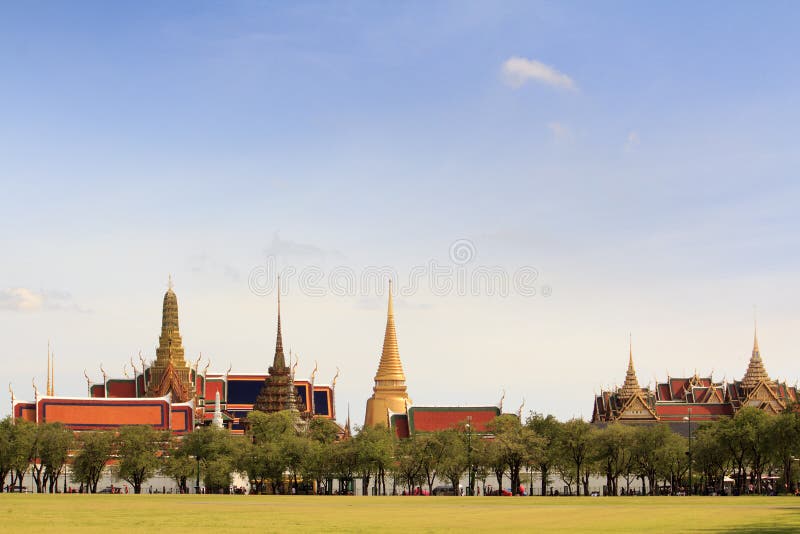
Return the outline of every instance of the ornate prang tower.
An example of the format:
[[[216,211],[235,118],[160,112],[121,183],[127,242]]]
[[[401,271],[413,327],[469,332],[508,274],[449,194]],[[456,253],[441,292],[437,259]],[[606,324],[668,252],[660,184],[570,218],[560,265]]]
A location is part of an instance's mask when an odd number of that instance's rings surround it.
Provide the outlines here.
[[[156,360],[150,368],[149,384],[147,396],[154,397],[161,397],[170,394],[173,402],[186,402],[194,398],[195,391],[192,386],[191,371],[184,357],[184,350],[179,330],[178,310],[177,297],[173,290],[172,280],[170,275],[167,291],[164,295],[162,317],[162,327],[159,342],[159,346],[156,352]]]
[[[399,353],[394,318],[391,280],[389,286],[388,308],[387,319],[383,349],[378,369],[374,379],[375,383],[372,397],[367,400],[365,420],[365,426],[388,425],[388,412],[405,413],[407,406],[411,405],[411,401],[408,397],[404,373]]]
[[[269,374],[266,378],[254,405],[254,409],[264,412],[271,413],[287,410],[297,411],[297,402],[292,374],[290,367],[286,365],[282,342],[280,307],[280,282],[278,282],[278,303],[277,334],[275,352],[273,364],[268,370]]]

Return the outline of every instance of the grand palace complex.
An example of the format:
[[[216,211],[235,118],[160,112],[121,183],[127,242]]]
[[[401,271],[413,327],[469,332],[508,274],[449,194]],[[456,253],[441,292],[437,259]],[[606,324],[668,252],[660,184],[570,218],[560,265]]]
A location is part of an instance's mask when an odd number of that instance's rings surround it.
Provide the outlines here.
[[[39,423],[59,422],[76,431],[112,429],[127,425],[147,425],[179,435],[188,433],[200,425],[214,425],[226,428],[233,434],[244,434],[247,415],[254,410],[270,413],[286,410],[296,411],[303,418],[319,417],[335,420],[335,376],[329,385],[315,382],[316,367],[308,379],[295,377],[295,366],[286,361],[283,345],[279,295],[276,340],[273,361],[267,372],[241,373],[210,373],[207,366],[201,370],[199,357],[193,364],[186,360],[179,328],[178,302],[171,281],[163,299],[161,332],[155,359],[148,363],[140,355],[140,365],[130,362],[134,376],[108,377],[103,369],[103,383],[91,383],[87,377],[88,397],[63,397],[54,393],[54,372],[49,349],[47,364],[47,387],[43,395],[34,387],[34,401],[17,400],[12,393],[12,417]],[[406,389],[405,377],[399,353],[390,284],[387,320],[382,354],[375,378],[374,392],[366,407],[365,425],[389,425],[399,437],[408,437],[412,432],[445,429],[468,420],[475,432],[485,432],[487,423],[502,412],[495,405],[471,407],[413,406]],[[349,432],[350,423],[349,419],[340,429],[342,436]]]
[[[93,383],[87,378],[88,397],[63,397],[54,393],[54,372],[49,349],[47,388],[43,395],[34,387],[34,401],[17,400],[12,391],[12,418],[38,422],[60,422],[75,431],[117,428],[126,425],[148,425],[180,436],[202,425],[216,425],[236,434],[244,434],[247,416],[253,409],[269,413],[285,410],[295,411],[303,418],[327,418],[335,421],[335,376],[329,385],[316,382],[316,366],[309,378],[297,378],[291,360],[287,362],[283,347],[279,294],[275,350],[272,364],[267,372],[241,373],[213,373],[199,367],[200,359],[192,363],[186,360],[179,328],[178,302],[171,281],[163,299],[161,331],[155,359],[148,363],[140,356],[139,367],[131,360],[132,376],[108,378],[104,370],[102,383]],[[752,406],[776,414],[798,399],[798,389],[770,378],[764,366],[755,335],[751,359],[742,380],[720,383],[709,376],[671,377],[652,388],[639,386],[631,349],[624,385],[595,395],[592,422],[598,424],[617,422],[637,424],[663,422],[676,426],[731,416],[744,406]],[[386,326],[382,351],[374,381],[373,394],[367,401],[364,422],[365,426],[386,425],[400,438],[469,423],[472,431],[486,433],[488,423],[502,412],[502,405],[468,406],[415,406],[409,396],[399,351],[390,283]],[[348,413],[347,422],[340,427],[342,437],[349,433],[350,422]]]

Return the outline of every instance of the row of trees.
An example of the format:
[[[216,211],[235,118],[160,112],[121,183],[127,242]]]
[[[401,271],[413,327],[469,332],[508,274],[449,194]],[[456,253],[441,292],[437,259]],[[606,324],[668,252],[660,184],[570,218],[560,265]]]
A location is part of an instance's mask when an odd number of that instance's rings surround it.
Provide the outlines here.
[[[376,494],[392,494],[424,487],[431,491],[438,482],[457,488],[464,477],[471,481],[465,493],[475,495],[479,482],[485,495],[487,483],[519,493],[521,485],[539,477],[541,494],[547,494],[553,481],[560,478],[571,493],[587,495],[592,477],[603,478],[609,495],[638,491],[651,495],[680,492],[723,492],[725,476],[732,476],[738,493],[767,491],[764,476],[778,477],[773,491],[794,491],[798,484],[796,462],[800,453],[800,417],[794,409],[772,417],[755,408],[744,408],[733,417],[697,426],[690,441],[665,425],[630,426],[615,424],[598,427],[576,418],[562,423],[552,416],[533,414],[524,422],[511,415],[500,416],[489,424],[492,439],[475,433],[468,425],[398,440],[385,428],[363,428],[351,439],[337,440],[338,427],[331,421],[320,418],[305,422],[289,411],[270,415],[254,411],[248,418],[249,431],[244,438],[213,427],[203,427],[180,439],[142,426],[124,427],[115,432],[82,432],[76,435],[57,423],[37,425],[6,419],[0,422],[0,482],[18,486],[30,468],[38,492],[54,491],[69,459],[72,481],[93,493],[106,466],[111,463],[114,476],[129,483],[138,494],[146,480],[159,472],[174,479],[183,491],[203,485],[210,492],[226,491],[232,485],[232,473],[241,473],[250,481],[251,491],[281,493],[314,489],[321,493],[351,493],[356,480]]]
[[[76,434],[59,423],[34,424],[23,420],[12,422],[10,417],[0,421],[0,492],[16,487],[21,489],[25,475],[30,470],[37,492],[55,492],[69,462],[72,482],[79,484],[82,491],[96,492],[98,483],[108,463],[114,458],[114,474],[120,479],[129,482],[138,494],[141,490],[142,483],[153,476],[162,465],[159,457],[169,438],[167,434],[155,430],[148,426],[135,426],[123,427],[117,432],[98,431]]]

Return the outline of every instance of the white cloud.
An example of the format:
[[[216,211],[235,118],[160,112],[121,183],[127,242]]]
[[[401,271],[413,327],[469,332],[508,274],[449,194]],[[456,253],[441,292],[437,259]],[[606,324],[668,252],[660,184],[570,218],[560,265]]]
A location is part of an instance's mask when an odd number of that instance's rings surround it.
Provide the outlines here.
[[[624,148],[626,152],[633,151],[640,143],[640,138],[638,132],[632,131],[628,134]]]
[[[504,78],[507,84],[513,88],[519,88],[527,82],[532,80],[562,89],[571,90],[577,90],[577,87],[572,78],[552,67],[536,60],[513,56],[505,61],[502,66],[502,70]]]
[[[36,311],[42,308],[44,301],[44,295],[30,290],[26,288],[21,287],[2,290],[0,290],[0,309],[19,311]]]
[[[89,310],[80,307],[69,293],[60,291],[37,291],[22,287],[6,289],[0,289],[0,310],[5,310],[23,312],[31,312],[43,310],[51,310],[74,311],[84,313],[89,313]]]
[[[562,123],[556,121],[552,121],[547,124],[548,130],[549,128],[556,142],[566,142],[571,141],[573,137],[573,133],[571,129],[566,125]]]

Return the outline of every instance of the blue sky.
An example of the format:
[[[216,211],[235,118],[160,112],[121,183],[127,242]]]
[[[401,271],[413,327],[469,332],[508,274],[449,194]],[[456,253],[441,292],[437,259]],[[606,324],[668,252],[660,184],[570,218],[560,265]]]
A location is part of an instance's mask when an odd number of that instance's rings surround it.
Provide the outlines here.
[[[43,382],[47,338],[57,347],[59,394],[83,393],[83,369],[116,371],[138,350],[154,356],[167,273],[174,275],[187,354],[210,354],[213,369],[265,370],[274,346],[274,295],[254,295],[249,275],[275,253],[281,267],[317,267],[326,274],[339,265],[358,273],[370,266],[392,266],[403,279],[414,266],[448,262],[448,249],[455,240],[470,239],[478,254],[467,267],[497,266],[512,274],[522,265],[538,269],[538,296],[438,295],[426,288],[398,297],[398,333],[412,399],[423,404],[494,403],[505,388],[507,404],[568,417],[590,414],[592,391],[623,380],[630,331],[641,382],[696,370],[732,379],[744,373],[752,340],[752,306],[758,303],[761,346],[768,372],[795,382],[798,322],[798,139],[800,114],[797,8],[795,4],[668,3],[413,2],[391,5],[368,3],[71,3],[6,4],[0,10],[0,248],[0,325],[5,365],[0,377],[13,383],[18,397],[30,397],[30,378]],[[337,407],[360,420],[382,344],[384,295],[311,296],[290,282],[284,302],[286,342],[301,354],[300,371],[319,361],[321,378],[341,368]]]

